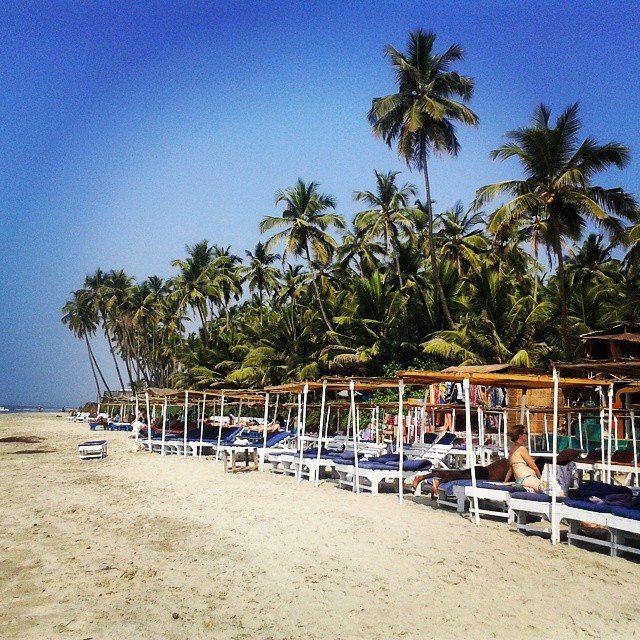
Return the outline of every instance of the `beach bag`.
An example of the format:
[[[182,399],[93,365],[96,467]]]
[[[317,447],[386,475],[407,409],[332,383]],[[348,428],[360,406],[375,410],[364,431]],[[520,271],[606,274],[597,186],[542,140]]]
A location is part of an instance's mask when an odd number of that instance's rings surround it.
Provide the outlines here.
[[[548,495],[552,495],[554,484],[557,497],[567,497],[573,476],[576,470],[576,466],[575,462],[570,462],[562,466],[557,466],[555,479],[553,476],[553,466],[549,461],[544,467],[541,476],[542,484],[541,488],[542,492]]]

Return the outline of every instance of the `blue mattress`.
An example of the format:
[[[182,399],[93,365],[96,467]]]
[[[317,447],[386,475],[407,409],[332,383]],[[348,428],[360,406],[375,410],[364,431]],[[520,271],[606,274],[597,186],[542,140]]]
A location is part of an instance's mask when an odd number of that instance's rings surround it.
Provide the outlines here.
[[[616,506],[611,507],[611,513],[616,516],[627,518],[635,520],[640,520],[640,508]]]
[[[598,513],[612,513],[613,506],[611,505],[600,503],[594,503],[588,500],[584,499],[567,498],[564,503],[565,505],[569,507],[581,509]]]

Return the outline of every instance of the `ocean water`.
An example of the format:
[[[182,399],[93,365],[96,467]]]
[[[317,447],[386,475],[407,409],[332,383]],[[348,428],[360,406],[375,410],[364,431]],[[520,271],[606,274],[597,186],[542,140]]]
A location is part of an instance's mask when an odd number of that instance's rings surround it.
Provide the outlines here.
[[[15,413],[38,412],[41,406],[43,411],[43,412],[56,413],[61,413],[61,407],[55,407],[44,405],[18,405],[4,404],[0,403],[0,407],[3,407],[9,410],[8,412],[2,411],[0,413],[1,416],[4,413]]]

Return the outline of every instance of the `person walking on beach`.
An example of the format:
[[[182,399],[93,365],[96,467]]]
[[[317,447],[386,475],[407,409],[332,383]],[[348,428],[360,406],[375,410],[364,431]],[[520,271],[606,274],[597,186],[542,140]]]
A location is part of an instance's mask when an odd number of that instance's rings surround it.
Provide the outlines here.
[[[512,445],[509,452],[509,463],[510,467],[506,479],[508,482],[513,476],[517,486],[520,486],[529,491],[536,492],[540,491],[541,487],[541,473],[530,454],[526,446],[528,434],[525,425],[517,424],[510,429],[509,435]]]

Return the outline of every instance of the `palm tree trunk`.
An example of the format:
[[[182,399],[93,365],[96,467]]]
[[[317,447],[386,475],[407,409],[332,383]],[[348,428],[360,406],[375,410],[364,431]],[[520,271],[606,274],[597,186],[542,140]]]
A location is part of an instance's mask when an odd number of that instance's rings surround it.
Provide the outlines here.
[[[444,316],[449,329],[454,329],[454,323],[450,313],[440,277],[437,261],[435,243],[433,235],[433,214],[427,161],[425,144],[421,141],[420,150],[420,159],[423,171],[425,185],[427,214],[428,220],[428,229],[429,251],[435,287],[438,295]]]
[[[88,340],[88,336],[85,336],[90,356],[92,359],[96,369],[105,388],[109,395],[112,395],[112,392],[109,387],[99,365]]]
[[[329,320],[323,305],[317,283],[317,277],[311,261],[309,250],[307,245],[305,245],[305,250],[307,262],[308,267],[312,275],[312,283],[321,314],[323,318],[326,325],[331,332],[335,331]]]
[[[94,364],[92,356],[91,348],[89,343],[87,333],[84,334],[85,342],[87,347],[90,364],[97,390],[97,394],[98,402],[100,402],[101,396],[100,388],[99,383]]]
[[[564,343],[565,357],[569,360],[573,360],[573,352],[568,322],[568,312],[567,297],[566,278],[562,253],[562,245],[560,235],[558,229],[553,229],[553,240],[554,250],[558,264],[557,268],[558,286],[561,315],[561,329]]]
[[[396,270],[400,289],[404,288],[403,287],[403,281],[401,268],[399,256],[399,248],[398,244],[395,240],[393,243],[393,249],[395,261]]]
[[[108,343],[109,347],[114,363],[120,385],[123,390],[124,384],[121,374],[120,370],[114,350],[113,345],[108,327],[107,328],[106,318],[103,316],[104,331],[107,338]]]

